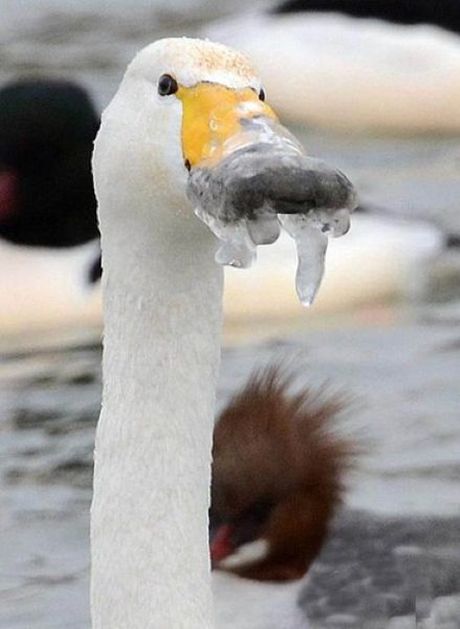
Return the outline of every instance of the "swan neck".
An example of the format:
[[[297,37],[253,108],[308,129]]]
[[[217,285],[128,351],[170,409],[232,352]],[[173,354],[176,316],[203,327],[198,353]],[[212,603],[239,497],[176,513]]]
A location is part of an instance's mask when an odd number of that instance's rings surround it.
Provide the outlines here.
[[[174,229],[144,229],[129,234],[130,225],[116,231],[104,224],[105,210],[101,206],[100,213],[103,234],[104,310],[103,404],[96,437],[94,491],[91,520],[92,564],[92,616],[94,629],[162,629],[167,628],[205,629],[213,627],[210,582],[207,511],[209,503],[210,463],[216,377],[220,351],[222,271],[214,262],[214,241],[203,227],[177,242]]]

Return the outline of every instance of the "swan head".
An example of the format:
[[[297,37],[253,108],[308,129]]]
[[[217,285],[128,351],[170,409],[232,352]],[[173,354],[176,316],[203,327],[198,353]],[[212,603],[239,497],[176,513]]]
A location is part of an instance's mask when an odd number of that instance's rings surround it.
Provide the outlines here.
[[[96,143],[93,165],[97,190],[104,186],[104,181],[118,179],[133,192],[159,202],[155,204],[155,210],[168,212],[172,206],[181,214],[189,211],[190,203],[186,198],[186,188],[189,171],[212,153],[215,118],[221,116],[218,135],[223,140],[234,131],[236,124],[235,109],[240,102],[250,102],[271,114],[271,109],[260,100],[261,90],[260,81],[249,62],[243,55],[220,44],[188,38],[168,38],[156,42],[141,50],[129,65],[117,93],[103,115],[102,125]],[[102,161],[106,173],[100,173]]]
[[[165,221],[194,217],[193,211],[199,204],[207,211],[221,213],[217,218],[226,222],[252,218],[258,210],[267,206],[267,198],[274,214],[279,211],[291,213],[306,211],[304,195],[299,190],[309,189],[307,202],[309,210],[315,204],[336,208],[350,206],[351,186],[344,176],[336,178],[337,171],[326,170],[316,162],[303,163],[293,177],[300,145],[279,123],[275,114],[267,103],[259,77],[245,56],[225,46],[213,42],[186,38],[171,38],[157,41],[140,51],[128,67],[117,94],[105,112],[96,143],[93,163],[97,196],[114,196],[113,182],[121,182],[116,191],[118,207],[130,208],[128,214],[139,210],[145,214],[162,213]],[[252,170],[257,174],[257,195],[251,194],[254,187],[246,175]],[[314,176],[305,183],[305,171]],[[263,152],[270,144],[273,150]]]

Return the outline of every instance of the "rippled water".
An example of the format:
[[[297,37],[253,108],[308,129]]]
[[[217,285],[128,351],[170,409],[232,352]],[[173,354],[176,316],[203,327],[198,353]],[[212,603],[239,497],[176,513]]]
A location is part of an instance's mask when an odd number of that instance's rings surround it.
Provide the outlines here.
[[[460,306],[453,300],[458,292],[458,275],[454,273],[447,304],[422,306],[408,317],[405,311],[383,309],[359,313],[342,325],[271,340],[262,344],[228,348],[224,354],[218,400],[220,405],[244,379],[253,365],[286,354],[296,356],[300,382],[322,384],[325,380],[356,395],[357,403],[344,420],[344,429],[356,432],[371,444],[370,453],[352,482],[347,505],[336,524],[335,531],[306,584],[302,599],[312,621],[319,627],[413,627],[416,613],[420,623],[431,615],[432,627],[447,629],[459,627],[460,424],[458,378],[460,371]],[[5,629],[88,628],[88,508],[91,494],[92,448],[100,394],[100,349],[98,341],[86,333],[62,344],[59,339],[37,349],[4,342],[0,352],[0,628]],[[142,45],[165,33],[198,33],[205,12],[217,14],[235,5],[184,2],[179,9],[165,1],[154,10],[147,1],[108,3],[2,0],[0,82],[19,73],[47,73],[72,77],[89,86],[101,107],[109,100],[131,55]],[[355,182],[364,201],[397,213],[431,218],[457,235],[460,231],[460,177],[460,143],[457,138],[353,138],[299,128],[308,149],[343,169]],[[455,271],[459,261],[451,251],[443,263]],[[433,291],[439,296],[443,291],[442,281]]]
[[[335,531],[307,581],[302,599],[311,619],[321,627],[386,627],[391,617],[414,618],[417,605],[420,619],[432,614],[454,620],[459,609],[456,596],[460,596],[459,524],[460,443],[458,377],[460,366],[460,340],[457,317],[444,319],[432,308],[418,312],[417,323],[393,320],[390,325],[366,325],[363,319],[350,326],[225,350],[218,396],[219,405],[242,383],[255,364],[263,364],[280,356],[294,356],[300,384],[319,385],[327,381],[332,386],[352,392],[357,401],[343,419],[342,427],[370,444],[370,453],[351,482],[347,506],[336,522]],[[91,493],[92,449],[100,395],[100,345],[84,338],[63,350],[58,344],[35,352],[5,350],[0,364],[0,407],[2,411],[0,461],[2,516],[0,523],[0,624],[2,628],[88,627],[88,511]],[[435,627],[452,627],[438,622]]]

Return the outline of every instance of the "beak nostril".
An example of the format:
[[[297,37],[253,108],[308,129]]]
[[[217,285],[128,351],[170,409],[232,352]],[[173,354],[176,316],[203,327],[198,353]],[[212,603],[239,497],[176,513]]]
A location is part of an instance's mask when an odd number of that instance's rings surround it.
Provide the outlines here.
[[[191,165],[189,160],[187,159],[185,159],[184,164],[186,169],[190,172],[191,168]]]

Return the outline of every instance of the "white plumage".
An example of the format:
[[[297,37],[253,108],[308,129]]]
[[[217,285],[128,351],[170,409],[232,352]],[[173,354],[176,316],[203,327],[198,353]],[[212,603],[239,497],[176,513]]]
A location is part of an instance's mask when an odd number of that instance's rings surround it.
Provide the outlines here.
[[[317,13],[305,11],[286,15],[250,13],[211,24],[203,30],[207,36],[237,48],[248,54],[258,71],[272,103],[287,119],[344,130],[409,133],[430,132],[458,132],[460,125],[460,42],[458,35],[427,24],[403,25],[372,19],[358,19],[334,13]]]

